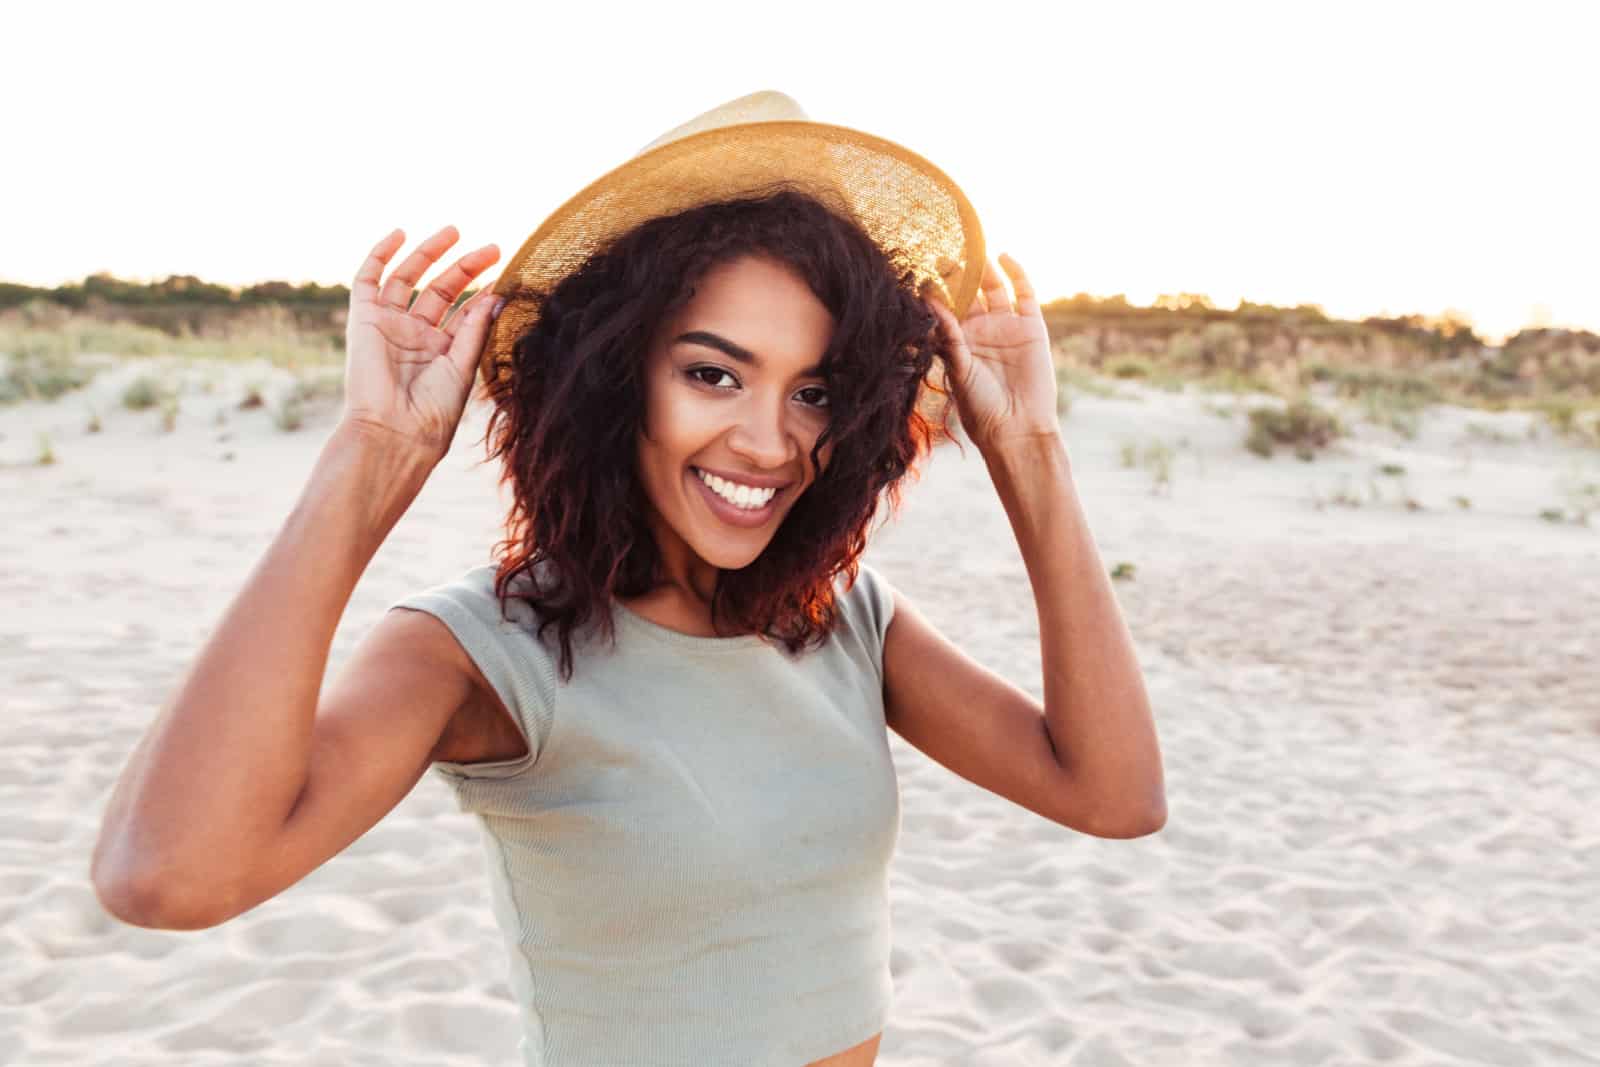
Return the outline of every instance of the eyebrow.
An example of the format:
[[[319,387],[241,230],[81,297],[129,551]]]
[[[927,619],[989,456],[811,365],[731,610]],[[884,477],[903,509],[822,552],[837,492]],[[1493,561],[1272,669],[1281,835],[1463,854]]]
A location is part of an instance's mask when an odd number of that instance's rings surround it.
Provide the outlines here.
[[[674,339],[673,344],[688,343],[713,348],[744,364],[762,367],[762,361],[759,357],[749,350],[728,339],[709,331],[693,330],[683,333]],[[804,368],[801,372],[801,377],[820,377],[822,368],[819,364]]]

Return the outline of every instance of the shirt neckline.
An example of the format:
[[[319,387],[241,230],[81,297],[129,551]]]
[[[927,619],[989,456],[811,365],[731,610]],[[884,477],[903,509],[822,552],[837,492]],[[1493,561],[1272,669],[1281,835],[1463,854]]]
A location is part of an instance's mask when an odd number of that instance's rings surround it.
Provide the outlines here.
[[[714,637],[690,634],[670,628],[640,615],[614,596],[610,599],[616,616],[621,618],[627,627],[653,640],[686,649],[716,652],[728,652],[757,647],[766,648],[772,647],[761,635],[751,634],[728,637]]]

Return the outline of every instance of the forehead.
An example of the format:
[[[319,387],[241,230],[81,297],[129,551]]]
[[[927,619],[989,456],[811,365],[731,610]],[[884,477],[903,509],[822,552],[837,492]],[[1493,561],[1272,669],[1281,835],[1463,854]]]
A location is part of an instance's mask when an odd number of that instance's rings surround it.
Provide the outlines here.
[[[767,257],[747,256],[712,267],[697,283],[688,301],[668,317],[657,337],[658,346],[668,346],[682,333],[697,330],[711,331],[755,354],[763,364],[773,360],[798,367],[814,363],[826,348],[834,327],[833,316],[801,277],[790,266]]]

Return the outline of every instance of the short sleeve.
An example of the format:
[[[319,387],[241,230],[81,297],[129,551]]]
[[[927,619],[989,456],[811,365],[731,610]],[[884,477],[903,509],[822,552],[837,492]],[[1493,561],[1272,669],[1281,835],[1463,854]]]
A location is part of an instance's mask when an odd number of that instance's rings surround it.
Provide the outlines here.
[[[855,583],[847,595],[852,602],[852,614],[857,621],[861,639],[872,662],[876,665],[881,682],[883,651],[886,634],[894,612],[893,587],[878,570],[862,561]]]
[[[470,763],[435,761],[432,767],[455,785],[469,781],[503,779],[525,772],[535,764],[549,736],[553,723],[556,687],[554,658],[534,634],[531,609],[523,602],[510,600],[506,618],[502,618],[500,603],[494,592],[495,567],[486,564],[454,580],[411,595],[393,603],[388,610],[402,608],[427,612],[445,624],[514,717],[528,745],[529,753],[506,760]],[[468,796],[460,793],[461,807],[471,810]]]

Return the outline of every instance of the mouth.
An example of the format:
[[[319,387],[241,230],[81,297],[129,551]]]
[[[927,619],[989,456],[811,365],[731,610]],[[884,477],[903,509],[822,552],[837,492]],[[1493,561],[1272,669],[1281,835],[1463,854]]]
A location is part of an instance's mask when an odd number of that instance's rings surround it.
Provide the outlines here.
[[[725,499],[710,487],[704,479],[699,468],[689,466],[689,478],[697,488],[697,492],[713,515],[726,524],[743,528],[759,527],[768,522],[776,512],[779,501],[792,489],[792,485],[778,490],[759,508],[742,508]]]

